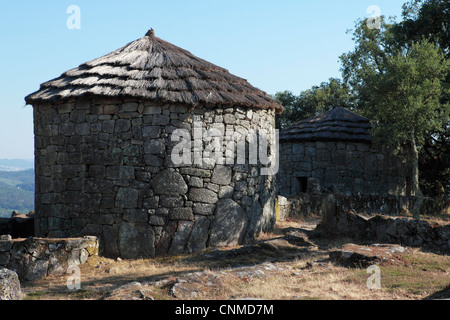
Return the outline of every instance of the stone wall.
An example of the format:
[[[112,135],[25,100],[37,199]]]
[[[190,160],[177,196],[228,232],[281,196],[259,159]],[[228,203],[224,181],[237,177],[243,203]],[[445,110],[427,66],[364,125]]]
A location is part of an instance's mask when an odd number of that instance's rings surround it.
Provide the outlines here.
[[[349,194],[385,194],[408,195],[408,180],[409,172],[404,160],[385,150],[379,150],[375,146],[364,143],[350,142],[319,142],[282,142],[280,148],[280,170],[278,175],[279,189],[279,194],[286,197],[292,196],[302,192],[308,178],[314,178],[319,180],[320,184],[326,192]]]
[[[195,136],[195,123],[200,122],[203,127],[200,134],[214,128],[222,134],[232,131],[246,134],[251,130],[265,129],[272,134],[274,130],[274,110],[217,107],[213,109],[198,107],[192,111],[183,106],[169,105],[162,106],[136,101],[95,99],[74,101],[59,105],[44,105],[34,106],[36,173],[35,228],[37,236],[58,238],[91,235],[100,237],[103,255],[114,257],[133,258],[198,251],[210,246],[221,246],[251,241],[259,232],[270,230],[274,224],[275,177],[261,175],[262,164],[237,164],[235,153],[233,164],[219,164],[209,158],[199,164],[175,165],[171,159],[171,152],[178,142],[171,142],[171,134],[178,129],[185,129]],[[191,159],[197,161],[197,146],[193,143]]]
[[[40,238],[16,239],[1,240],[6,236],[2,236],[0,240],[0,266],[15,271],[21,280],[33,280],[54,274],[62,274],[66,273],[69,266],[82,264],[86,262],[89,257],[98,254],[98,240],[94,237],[87,237],[75,239],[44,239]]]
[[[417,197],[407,196],[385,195],[350,195],[334,194],[332,195],[337,207],[344,211],[351,211],[370,216],[377,214],[392,216],[406,215],[411,214],[412,210],[419,202]],[[280,208],[280,216],[284,219],[289,217],[294,218],[305,218],[313,216],[321,216],[325,199],[331,194],[317,194],[302,193],[289,198],[278,196],[277,201]],[[420,209],[421,215],[429,215],[450,214],[450,199],[428,198],[422,198]]]
[[[324,236],[345,236],[356,240],[365,241],[373,241],[383,243],[394,243],[414,247],[423,247],[449,253],[450,251],[450,224],[439,226],[432,226],[425,221],[406,218],[395,218],[379,215],[374,216],[370,218],[365,217],[338,205],[336,198],[330,194],[325,196],[322,202],[321,213],[321,222],[315,231],[319,231]]]

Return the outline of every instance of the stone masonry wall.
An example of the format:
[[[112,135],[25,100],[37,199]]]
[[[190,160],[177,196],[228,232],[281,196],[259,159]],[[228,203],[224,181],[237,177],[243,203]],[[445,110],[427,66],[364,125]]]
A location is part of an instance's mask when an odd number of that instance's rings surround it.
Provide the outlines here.
[[[315,178],[319,180],[320,184],[326,192],[349,194],[385,194],[408,195],[408,173],[404,160],[384,150],[379,150],[373,145],[363,143],[323,142],[317,142],[292,143],[284,142],[280,144],[280,169],[278,177],[279,189],[279,194],[285,197],[290,197],[302,192],[299,179]]]
[[[336,199],[334,195],[328,194],[323,198],[321,212],[321,221],[315,230],[326,236],[344,236],[361,241],[373,241],[381,243],[397,243],[403,245],[414,247],[424,247],[428,249],[437,250],[444,253],[450,253],[450,224],[442,225],[431,225],[426,221],[407,218],[396,218],[380,215],[376,215],[370,218],[362,216],[341,206]]]
[[[16,272],[21,280],[35,280],[49,275],[62,274],[66,273],[69,266],[84,264],[90,256],[95,256],[98,252],[98,242],[95,237],[91,237],[67,239],[49,239],[35,238],[31,237],[26,239],[5,239],[3,235],[0,239],[0,267],[5,267]]]
[[[259,232],[272,229],[274,222],[275,177],[261,175],[261,164],[219,164],[212,160],[200,164],[174,165],[171,159],[171,150],[180,142],[171,142],[171,134],[177,129],[186,129],[193,134],[194,122],[200,121],[204,131],[213,128],[223,133],[231,130],[245,134],[252,130],[265,129],[272,134],[274,130],[274,110],[268,110],[218,107],[214,109],[198,107],[192,111],[183,106],[170,105],[160,106],[138,101],[94,99],[74,101],[59,105],[44,105],[34,106],[36,177],[35,231],[37,236],[58,238],[91,235],[101,238],[101,250],[105,256],[131,258],[198,251],[210,246],[221,246],[251,241]]]
[[[420,213],[423,215],[437,215],[450,214],[450,199],[430,198],[426,197],[421,199],[411,196],[385,195],[356,195],[332,194],[337,206],[342,210],[351,211],[370,216],[380,214],[389,216],[410,215],[414,208],[420,203]],[[329,193],[317,194],[301,193],[297,195],[289,198],[281,196],[276,197],[280,212],[279,216],[283,219],[290,218],[306,218],[312,216],[321,216],[322,212],[324,200],[330,195]]]

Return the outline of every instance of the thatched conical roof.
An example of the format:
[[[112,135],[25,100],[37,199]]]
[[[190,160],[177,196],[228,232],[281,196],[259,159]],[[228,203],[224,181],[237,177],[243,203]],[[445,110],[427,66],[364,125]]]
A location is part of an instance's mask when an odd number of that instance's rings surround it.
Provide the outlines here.
[[[152,29],[142,38],[128,44],[121,48],[102,57],[83,64],[76,68],[63,73],[60,77],[42,84],[40,90],[26,97],[27,104],[56,103],[84,96],[132,98],[164,104],[181,104],[193,107],[200,105],[211,106],[237,106],[268,109],[274,109],[281,113],[283,107],[272,99],[268,94],[252,86],[244,79],[230,74],[227,70],[201,59],[189,52],[165,41],[155,36]]]
[[[331,141],[354,142],[360,142],[369,143],[372,141],[370,132],[371,126],[369,119],[358,115],[342,107],[338,107],[318,116],[312,117],[297,123],[285,129],[280,132],[280,141],[284,142],[307,141]]]

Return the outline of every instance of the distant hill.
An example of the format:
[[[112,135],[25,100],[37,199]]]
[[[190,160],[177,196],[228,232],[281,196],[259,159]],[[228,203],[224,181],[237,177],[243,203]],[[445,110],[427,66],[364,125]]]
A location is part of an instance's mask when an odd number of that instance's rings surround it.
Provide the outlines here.
[[[30,169],[34,169],[34,160],[30,159],[0,159],[0,171],[20,171]]]
[[[27,213],[34,209],[34,169],[27,169],[29,170],[17,171],[0,171],[0,217],[10,217],[12,211],[16,210],[22,213]]]

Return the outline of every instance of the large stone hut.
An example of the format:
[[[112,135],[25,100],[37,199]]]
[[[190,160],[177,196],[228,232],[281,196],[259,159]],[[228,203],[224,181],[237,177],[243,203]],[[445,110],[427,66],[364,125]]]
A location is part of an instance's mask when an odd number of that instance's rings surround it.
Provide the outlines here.
[[[143,38],[128,44],[118,50],[68,71],[58,78],[42,84],[40,90],[24,98],[34,109],[36,191],[35,200],[35,236],[60,238],[89,235],[100,237],[104,256],[131,258],[192,252],[212,246],[223,246],[251,241],[260,232],[269,230],[274,226],[275,175],[260,173],[268,164],[247,160],[255,133],[264,130],[269,136],[275,133],[275,114],[283,108],[268,95],[227,71],[157,37],[151,29]],[[243,155],[228,146],[219,152],[227,161],[206,154],[204,150],[221,150],[210,147],[216,137],[229,136],[230,131],[232,137],[238,132],[246,148],[246,161],[242,162]],[[183,162],[174,161],[174,149],[181,144],[192,153],[182,152]],[[273,142],[269,139],[269,156],[274,156]],[[186,134],[173,135],[182,128]],[[189,141],[186,132],[196,139]]]
[[[393,152],[372,143],[371,126],[369,119],[358,115],[344,108],[337,107],[326,113],[304,120],[285,129],[280,132],[280,169],[278,177],[279,189],[279,194],[285,197],[290,197],[307,191],[309,178],[313,178],[320,183],[323,191],[346,195],[393,195],[400,196],[409,195],[411,179],[404,159],[399,156],[395,156]]]

